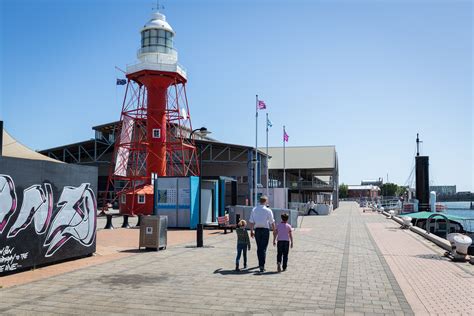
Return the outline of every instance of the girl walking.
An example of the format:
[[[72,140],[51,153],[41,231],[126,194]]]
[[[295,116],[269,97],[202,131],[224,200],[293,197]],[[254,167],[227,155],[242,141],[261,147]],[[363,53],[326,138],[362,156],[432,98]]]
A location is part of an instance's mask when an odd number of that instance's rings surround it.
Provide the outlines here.
[[[278,224],[274,233],[273,243],[274,247],[276,245],[276,241],[278,238],[277,251],[277,268],[278,272],[281,272],[283,266],[283,271],[285,271],[287,267],[289,248],[293,248],[293,243],[292,228],[287,222],[289,217],[288,214],[283,213],[281,216],[281,223]]]

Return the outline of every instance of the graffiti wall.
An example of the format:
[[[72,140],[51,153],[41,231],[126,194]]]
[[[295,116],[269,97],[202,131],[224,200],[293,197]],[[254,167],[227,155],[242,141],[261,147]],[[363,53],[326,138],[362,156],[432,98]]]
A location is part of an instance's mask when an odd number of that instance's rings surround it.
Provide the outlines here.
[[[97,182],[97,168],[41,161],[4,157],[0,157],[0,276],[25,269],[78,257],[86,256],[95,252],[96,244],[96,223],[97,207],[95,195]]]

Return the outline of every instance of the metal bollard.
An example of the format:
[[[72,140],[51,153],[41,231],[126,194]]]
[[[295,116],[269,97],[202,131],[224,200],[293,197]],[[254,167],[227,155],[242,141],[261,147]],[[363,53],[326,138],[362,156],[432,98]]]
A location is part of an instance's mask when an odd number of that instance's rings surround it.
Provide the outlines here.
[[[123,223],[121,227],[124,228],[130,228],[130,226],[128,221],[129,217],[128,215],[123,215]]]
[[[114,229],[112,222],[112,215],[110,214],[106,214],[106,220],[107,218],[106,224],[104,228],[105,229]]]
[[[196,230],[197,236],[197,247],[203,247],[203,229],[204,225],[202,224],[198,224],[197,227],[197,232]]]

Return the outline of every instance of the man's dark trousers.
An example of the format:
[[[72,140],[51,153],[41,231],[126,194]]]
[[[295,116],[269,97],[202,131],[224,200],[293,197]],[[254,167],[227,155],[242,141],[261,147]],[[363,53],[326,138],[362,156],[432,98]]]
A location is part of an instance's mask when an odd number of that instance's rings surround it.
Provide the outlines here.
[[[262,269],[264,268],[265,264],[266,251],[268,244],[269,240],[270,230],[267,228],[256,228],[255,231],[255,236],[257,247],[257,253],[259,264],[259,268]]]

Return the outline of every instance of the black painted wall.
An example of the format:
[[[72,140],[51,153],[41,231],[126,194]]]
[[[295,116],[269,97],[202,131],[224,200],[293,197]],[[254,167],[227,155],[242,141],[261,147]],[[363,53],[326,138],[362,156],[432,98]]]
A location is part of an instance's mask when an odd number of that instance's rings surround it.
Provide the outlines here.
[[[93,167],[44,161],[4,157],[0,157],[0,276],[6,274],[42,265],[73,258],[86,256],[96,252],[96,222],[97,208],[96,204],[97,182],[97,167]]]

